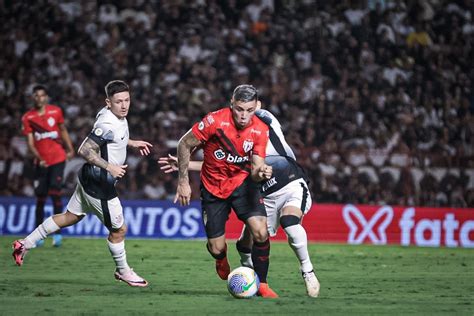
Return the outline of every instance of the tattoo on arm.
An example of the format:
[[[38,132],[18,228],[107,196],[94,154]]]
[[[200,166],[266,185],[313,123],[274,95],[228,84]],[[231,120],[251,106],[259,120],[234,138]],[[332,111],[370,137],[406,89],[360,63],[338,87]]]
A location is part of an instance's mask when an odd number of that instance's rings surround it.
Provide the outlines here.
[[[92,140],[88,138],[86,138],[80,148],[78,152],[80,156],[81,156],[87,161],[92,164],[101,168],[106,169],[109,163],[99,156],[100,149],[99,145]]]
[[[191,149],[199,145],[200,141],[195,137],[190,129],[180,140],[178,144],[177,150],[178,164],[178,169],[179,179],[182,180],[189,181],[188,172],[191,153]]]

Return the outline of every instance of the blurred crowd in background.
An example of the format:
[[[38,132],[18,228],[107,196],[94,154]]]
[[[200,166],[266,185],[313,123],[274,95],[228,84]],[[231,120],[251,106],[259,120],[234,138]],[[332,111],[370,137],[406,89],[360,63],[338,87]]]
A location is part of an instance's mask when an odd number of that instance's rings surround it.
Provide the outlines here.
[[[32,107],[31,88],[36,83],[47,85],[51,103],[63,107],[67,126],[76,149],[91,130],[95,115],[105,103],[104,85],[115,78],[127,81],[132,89],[132,104],[128,119],[131,138],[146,140],[154,144],[152,156],[144,157],[130,150],[128,158],[128,175],[117,185],[123,199],[169,199],[174,197],[177,175],[160,173],[157,158],[175,152],[177,140],[206,113],[228,105],[234,86],[248,82],[257,87],[263,106],[278,117],[301,165],[307,170],[314,202],[467,207],[474,207],[474,49],[473,1],[436,0],[376,1],[257,0],[253,1],[220,0],[38,1],[4,1],[0,2],[2,25],[0,42],[0,195],[33,196],[32,163],[20,128],[22,114]],[[66,165],[65,195],[74,190],[76,173],[82,162],[77,156]],[[193,198],[199,198],[199,174],[192,174]]]

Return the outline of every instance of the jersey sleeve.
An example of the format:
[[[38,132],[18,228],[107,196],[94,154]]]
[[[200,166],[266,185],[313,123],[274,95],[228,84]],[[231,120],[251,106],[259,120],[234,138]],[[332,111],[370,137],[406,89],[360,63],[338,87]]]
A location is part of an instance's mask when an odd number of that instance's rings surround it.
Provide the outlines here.
[[[30,133],[34,132],[33,131],[30,124],[29,125],[29,120],[27,119],[27,115],[24,115],[22,118],[22,134],[26,136],[27,135]]]
[[[266,150],[267,144],[269,140],[269,132],[268,128],[266,128],[263,133],[262,133],[256,137],[255,143],[254,145],[252,154],[260,156],[260,157],[265,158],[266,156]]]
[[[202,142],[205,142],[209,140],[216,132],[216,127],[217,125],[211,113],[209,113],[199,122],[194,124],[192,127],[192,131],[196,138]]]
[[[58,107],[57,117],[56,119],[58,124],[63,124],[64,122],[64,116],[62,108],[58,106],[57,109]]]
[[[100,146],[104,145],[106,143],[113,141],[114,137],[114,133],[112,128],[112,124],[108,124],[103,122],[101,123],[95,123],[94,127],[89,135],[89,138],[93,140],[95,142]]]

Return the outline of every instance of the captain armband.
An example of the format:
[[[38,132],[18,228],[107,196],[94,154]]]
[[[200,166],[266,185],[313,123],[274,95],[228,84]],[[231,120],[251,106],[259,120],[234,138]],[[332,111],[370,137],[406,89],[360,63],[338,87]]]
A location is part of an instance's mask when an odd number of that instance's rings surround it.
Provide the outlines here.
[[[114,137],[113,132],[110,130],[104,131],[104,129],[100,127],[95,127],[92,131],[89,136],[89,138],[99,145],[100,147],[108,142],[112,141]]]

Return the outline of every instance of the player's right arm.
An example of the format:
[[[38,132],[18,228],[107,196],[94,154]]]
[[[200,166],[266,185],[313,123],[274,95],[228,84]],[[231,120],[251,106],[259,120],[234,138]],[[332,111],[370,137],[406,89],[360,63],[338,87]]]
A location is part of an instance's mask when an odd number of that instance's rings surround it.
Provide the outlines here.
[[[91,138],[87,137],[83,142],[78,150],[78,154],[91,164],[97,166],[106,170],[115,178],[120,178],[124,176],[126,172],[127,165],[117,165],[111,164],[100,156],[100,149],[99,145]]]
[[[28,148],[33,155],[35,159],[36,159],[39,161],[39,165],[42,167],[47,167],[47,165],[45,161],[41,156],[36,148],[34,144],[34,138],[33,133],[28,133],[26,137],[27,137],[27,142]]]
[[[189,205],[192,191],[189,182],[189,177],[188,172],[191,153],[193,148],[197,146],[201,143],[199,139],[193,133],[192,129],[191,129],[179,140],[177,148],[178,170],[178,183],[176,195],[174,200],[175,204],[177,201],[182,205]]]
[[[158,161],[158,164],[163,165],[159,168],[165,173],[169,173],[173,172],[178,171],[178,158],[168,153],[168,157],[160,157]],[[197,161],[191,160],[189,161],[188,170],[191,171],[201,171],[202,167],[203,161]]]

